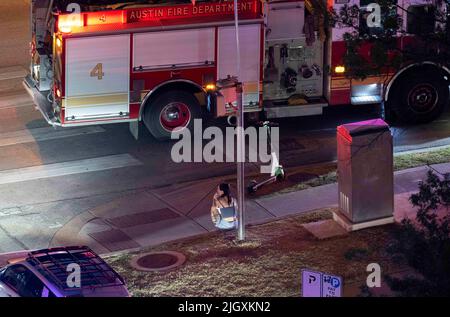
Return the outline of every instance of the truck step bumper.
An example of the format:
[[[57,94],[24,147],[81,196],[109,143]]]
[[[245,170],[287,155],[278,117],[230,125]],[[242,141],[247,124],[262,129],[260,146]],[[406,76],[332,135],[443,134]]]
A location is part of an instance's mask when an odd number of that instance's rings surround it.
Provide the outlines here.
[[[323,108],[328,106],[328,104],[323,102],[319,102],[317,103],[312,103],[301,105],[279,105],[277,106],[273,105],[265,107],[266,117],[269,119],[275,118],[292,117],[306,116],[317,115],[321,115],[323,112]]]
[[[27,92],[31,96],[36,107],[36,109],[40,111],[42,115],[49,125],[56,126],[61,126],[61,124],[55,115],[54,115],[52,103],[48,101],[47,96],[48,91],[42,93],[35,87],[34,82],[30,75],[27,75],[23,81],[23,85]]]

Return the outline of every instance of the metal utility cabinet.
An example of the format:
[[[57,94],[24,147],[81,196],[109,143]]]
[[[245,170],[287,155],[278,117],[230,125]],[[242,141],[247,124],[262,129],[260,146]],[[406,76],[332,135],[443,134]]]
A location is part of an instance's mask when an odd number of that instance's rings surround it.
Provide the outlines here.
[[[337,129],[338,184],[339,198],[339,211],[334,214],[334,219],[350,231],[393,222],[393,209],[394,205],[393,186],[393,140],[388,125],[381,119],[371,120],[341,125]]]

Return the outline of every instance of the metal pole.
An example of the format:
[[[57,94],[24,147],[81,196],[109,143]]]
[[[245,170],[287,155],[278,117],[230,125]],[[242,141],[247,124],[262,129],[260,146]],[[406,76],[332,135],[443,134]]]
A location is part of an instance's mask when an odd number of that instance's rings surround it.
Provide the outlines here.
[[[237,160],[238,158],[237,167],[237,187],[238,191],[237,195],[238,205],[238,240],[241,241],[245,240],[245,219],[244,215],[245,207],[245,177],[244,173],[245,165],[245,150],[244,127],[244,115],[242,101],[242,83],[238,82],[236,85],[237,101],[238,110],[237,121]]]
[[[239,20],[238,13],[238,1],[236,0],[234,0],[234,10],[235,26],[236,46],[236,57],[237,73],[238,81],[240,81],[240,50],[239,31],[239,27],[238,18]]]
[[[237,193],[238,215],[238,241],[242,241],[245,240],[245,220],[244,216],[245,212],[245,177],[244,173],[245,163],[245,150],[244,127],[244,115],[242,97],[242,86],[240,72],[240,49],[239,34],[238,11],[238,1],[234,0],[235,33],[236,35],[236,52],[237,74],[238,80],[236,84],[237,110],[237,125],[236,129],[237,133]]]

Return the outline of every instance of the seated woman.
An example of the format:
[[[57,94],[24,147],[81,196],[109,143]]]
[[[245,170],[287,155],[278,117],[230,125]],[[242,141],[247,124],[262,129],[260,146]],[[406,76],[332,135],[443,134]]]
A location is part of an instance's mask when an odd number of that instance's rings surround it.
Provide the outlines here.
[[[223,230],[227,230],[237,228],[237,204],[236,199],[231,196],[229,184],[221,183],[218,187],[216,193],[214,194],[213,201],[211,208],[211,218],[214,225],[218,228]]]

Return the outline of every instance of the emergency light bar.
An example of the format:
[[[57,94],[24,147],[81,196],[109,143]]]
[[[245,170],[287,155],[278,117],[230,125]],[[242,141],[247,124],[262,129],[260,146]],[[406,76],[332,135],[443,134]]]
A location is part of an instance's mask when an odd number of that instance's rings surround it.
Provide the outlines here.
[[[76,13],[65,14],[59,15],[58,20],[58,30],[63,33],[70,33],[83,27],[97,25],[121,24],[126,23],[126,19],[125,10],[114,10],[116,11],[93,12],[76,14]]]
[[[113,25],[152,22],[161,22],[165,20],[173,21],[174,20],[187,20],[203,18],[221,18],[229,19],[234,16],[234,4],[231,0],[225,2],[207,3],[185,4],[169,6],[157,6],[151,7],[133,8],[121,10],[115,10],[62,14],[58,16],[58,22],[57,27],[60,32],[64,33],[81,32],[83,27],[107,25]],[[238,4],[238,10],[242,18],[261,18],[261,2],[258,0],[241,0]]]

